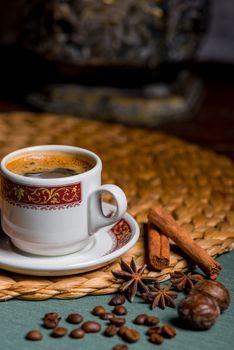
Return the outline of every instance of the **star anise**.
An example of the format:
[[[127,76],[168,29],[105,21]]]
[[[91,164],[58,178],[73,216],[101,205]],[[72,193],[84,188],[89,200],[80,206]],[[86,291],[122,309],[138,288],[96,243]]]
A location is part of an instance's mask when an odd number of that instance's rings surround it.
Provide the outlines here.
[[[149,290],[147,286],[147,284],[153,283],[157,280],[156,279],[155,277],[149,277],[145,275],[143,275],[143,273],[147,265],[143,265],[139,268],[138,269],[135,261],[132,257],[131,263],[127,264],[124,260],[121,259],[120,264],[122,271],[118,271],[114,270],[112,271],[113,275],[117,278],[123,279],[125,281],[120,288],[120,291],[128,291],[128,295],[130,303],[131,302],[133,302],[136,294],[138,290],[142,290],[146,292],[150,291]]]
[[[176,288],[179,291],[184,291],[182,290],[188,291],[193,288],[194,284],[204,279],[204,276],[203,276],[199,274],[192,274],[192,272],[190,272],[187,274],[185,274],[181,272],[176,272],[171,274],[171,280],[172,286]]]
[[[166,286],[167,287],[161,288],[159,284],[160,283],[155,283],[154,286],[149,286],[149,291],[145,293],[142,293],[143,298],[148,300],[148,301],[152,302],[151,307],[152,309],[156,307],[157,306],[161,308],[161,309],[165,309],[166,306],[170,307],[175,308],[175,305],[174,300],[177,296],[178,295],[175,291],[171,291],[170,289],[172,284],[171,283]]]

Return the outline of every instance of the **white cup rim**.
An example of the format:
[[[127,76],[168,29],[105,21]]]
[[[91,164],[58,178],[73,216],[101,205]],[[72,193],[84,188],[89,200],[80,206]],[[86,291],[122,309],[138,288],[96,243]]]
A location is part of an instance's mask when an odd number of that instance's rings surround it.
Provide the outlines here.
[[[3,176],[13,182],[27,185],[36,186],[57,186],[76,183],[80,181],[87,176],[91,175],[99,169],[101,171],[102,167],[102,163],[100,158],[93,152],[89,150],[82,148],[74,146],[64,145],[58,145],[53,144],[49,145],[45,145],[33,146],[19,149],[10,153],[3,157],[1,161],[1,171]],[[88,156],[89,157],[95,159],[96,163],[92,168],[88,170],[83,173],[66,177],[60,178],[46,179],[27,177],[22,175],[16,174],[11,171],[7,169],[6,165],[8,161],[21,154],[35,151],[58,151],[69,152]]]

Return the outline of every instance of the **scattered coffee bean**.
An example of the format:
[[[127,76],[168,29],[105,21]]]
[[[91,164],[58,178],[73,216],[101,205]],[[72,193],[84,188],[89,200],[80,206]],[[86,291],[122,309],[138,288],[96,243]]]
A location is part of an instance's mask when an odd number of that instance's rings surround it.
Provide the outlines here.
[[[122,337],[124,334],[129,328],[125,326],[121,326],[118,331],[118,335]]]
[[[61,318],[58,313],[54,312],[49,312],[51,313],[46,313],[44,316],[43,321],[43,325],[44,327],[49,329],[53,329],[57,327],[59,322]]]
[[[45,314],[43,319],[45,320],[46,319],[53,321],[57,321],[55,320],[59,321],[61,318],[57,312],[49,312],[51,313],[47,313]]]
[[[116,335],[117,331],[117,327],[113,324],[111,324],[107,326],[104,332],[104,335],[111,337],[115,335]]]
[[[140,334],[137,330],[133,329],[128,329],[124,332],[123,337],[126,341],[127,341],[131,343],[136,342],[140,339]]]
[[[100,316],[104,314],[105,312],[106,314],[106,311],[104,307],[99,305],[93,308],[95,309],[92,310],[92,314],[96,316]]]
[[[72,330],[70,334],[70,337],[77,339],[83,338],[85,334],[84,330],[80,328],[78,328],[73,330]]]
[[[43,337],[40,331],[38,330],[32,330],[28,332],[25,337],[27,340],[36,341],[42,340]]]
[[[126,299],[124,295],[123,294],[119,294],[115,296],[110,300],[109,305],[113,305],[113,306],[117,305],[121,305],[124,304]]]
[[[157,317],[153,316],[147,316],[146,321],[145,319],[145,323],[146,325],[152,327],[150,326],[154,326],[157,325],[160,321],[161,320]]]
[[[160,334],[162,333],[162,331],[161,327],[157,326],[158,327],[152,327],[148,330],[146,334],[150,336],[150,335],[155,333]]]
[[[58,326],[59,320],[57,319],[52,320],[48,318],[45,318],[43,321],[43,325],[45,328],[52,329],[56,328]]]
[[[136,317],[133,322],[136,324],[140,325],[144,325],[148,316],[145,314],[140,314],[137,316]]]
[[[68,330],[67,328],[63,327],[57,327],[52,331],[51,336],[54,337],[59,338],[65,336],[67,334]]]
[[[154,333],[150,335],[150,341],[155,344],[159,344],[163,343],[164,339],[162,335],[155,333]]]
[[[128,312],[126,308],[124,306],[120,305],[116,305],[113,310],[113,313],[117,315],[126,315]]]
[[[114,318],[116,316],[114,314],[109,312],[105,312],[104,314],[101,314],[100,318],[104,320],[110,320]]]
[[[77,313],[73,313],[69,314],[66,320],[68,322],[72,324],[78,324],[82,322],[83,320],[83,316]]]
[[[96,333],[100,331],[101,329],[101,325],[98,323],[94,321],[87,321],[82,324],[82,329],[87,333]]]
[[[111,319],[110,320],[111,323],[117,325],[115,326],[120,327],[124,325],[126,321],[125,318],[119,318],[115,317]]]
[[[128,346],[124,344],[119,344],[115,345],[112,349],[113,350],[128,350]]]
[[[117,317],[114,315],[125,315],[128,313],[127,308],[121,305],[126,301],[124,295],[119,294],[112,298],[109,303],[110,305],[114,305],[113,313],[107,312],[103,306],[99,305],[93,308],[92,313],[95,315],[100,316],[101,319],[110,321],[110,324],[106,328],[103,334],[108,337],[113,337],[118,333],[124,340],[130,343],[137,342],[140,338],[140,333],[136,330],[123,326],[126,322],[125,318]],[[150,327],[147,332],[150,341],[155,344],[160,344],[164,341],[164,337],[169,338],[176,336],[176,332],[174,328],[168,324],[164,324],[162,327],[156,326],[161,320],[157,317],[144,314],[138,314],[133,322],[139,325],[146,325]],[[57,312],[49,312],[44,315],[43,320],[43,327],[54,329],[50,335],[57,338],[65,336],[69,330],[64,327],[58,327],[58,324],[61,318]],[[86,333],[96,333],[101,330],[101,326],[98,322],[92,321],[85,321],[80,328],[73,329],[70,333],[70,337],[76,339],[83,338]],[[83,316],[78,313],[72,313],[67,316],[66,321],[72,324],[80,324],[83,320]],[[40,340],[44,337],[39,330],[31,330],[26,334],[25,338],[34,341]],[[117,344],[111,350],[128,350],[128,346],[124,344]],[[119,330],[116,329],[120,326]]]
[[[166,338],[174,338],[172,337],[176,336],[176,332],[174,328],[170,325],[168,324],[164,324],[166,325],[163,325],[161,329],[162,333],[162,335]]]

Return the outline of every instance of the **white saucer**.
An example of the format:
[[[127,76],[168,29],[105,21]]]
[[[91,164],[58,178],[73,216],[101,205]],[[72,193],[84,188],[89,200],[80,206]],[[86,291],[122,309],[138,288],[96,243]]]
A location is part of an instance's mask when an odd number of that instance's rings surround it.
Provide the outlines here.
[[[135,244],[139,236],[139,227],[137,223],[130,214],[126,213],[118,223],[101,229],[91,237],[87,246],[78,252],[68,255],[52,257],[41,256],[37,256],[25,253],[14,247],[7,236],[1,231],[0,234],[0,268],[10,271],[24,274],[42,276],[50,276],[69,275],[76,274],[96,269],[111,262],[125,253]],[[111,212],[115,209],[112,205],[104,203],[103,208],[106,214],[107,211]]]

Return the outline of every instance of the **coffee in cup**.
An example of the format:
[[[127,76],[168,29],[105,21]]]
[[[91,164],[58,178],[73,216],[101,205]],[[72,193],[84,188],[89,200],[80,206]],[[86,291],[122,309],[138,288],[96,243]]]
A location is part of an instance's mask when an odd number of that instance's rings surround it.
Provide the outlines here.
[[[6,168],[10,171],[16,174],[28,177],[39,178],[60,178],[77,175],[85,172],[93,168],[96,162],[93,159],[86,156],[73,153],[57,151],[53,151],[43,152],[39,151],[37,152],[27,153],[23,154],[19,157],[17,157],[6,164]]]

